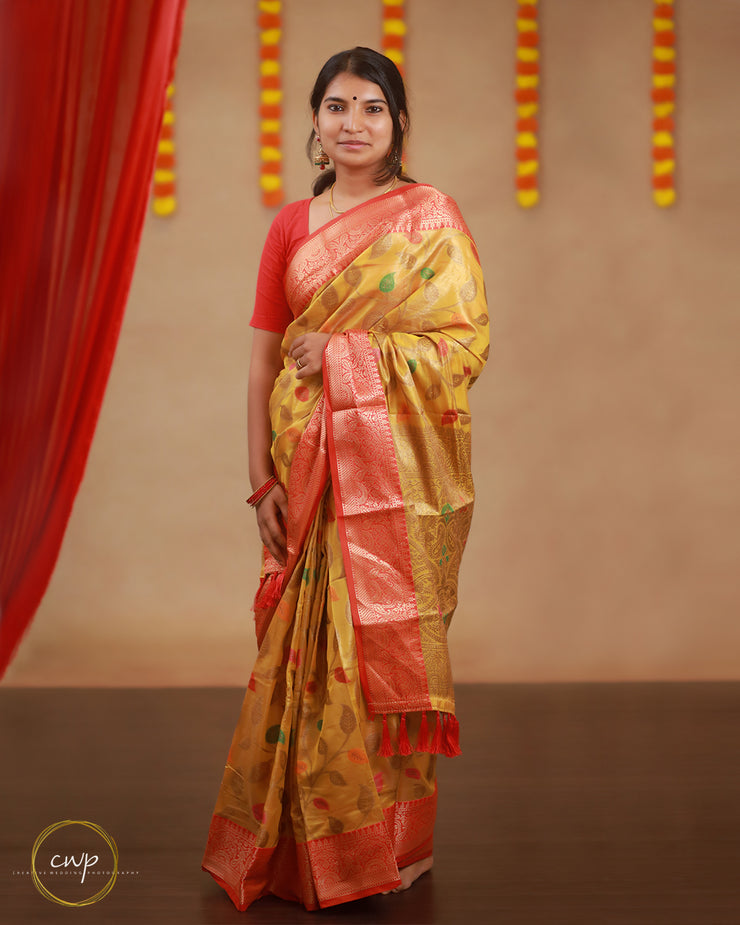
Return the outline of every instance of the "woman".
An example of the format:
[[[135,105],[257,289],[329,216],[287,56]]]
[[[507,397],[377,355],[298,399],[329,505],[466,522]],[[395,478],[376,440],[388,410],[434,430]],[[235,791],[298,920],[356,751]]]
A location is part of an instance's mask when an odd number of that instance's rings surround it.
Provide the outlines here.
[[[475,248],[455,202],[432,188],[403,176],[401,157],[408,119],[403,80],[391,60],[367,48],[358,48],[332,56],[320,72],[311,99],[314,126],[308,144],[321,168],[331,159],[335,168],[318,175],[313,198],[284,207],[270,229],[259,271],[249,383],[250,476],[265,559],[255,609],[259,653],[232,741],[202,863],[241,910],[266,892],[315,908],[407,887],[432,865],[432,837],[436,806],[435,755],[459,753],[446,634],[456,603],[457,574],[473,507],[467,391],[482,369],[488,353],[488,329],[483,280]]]

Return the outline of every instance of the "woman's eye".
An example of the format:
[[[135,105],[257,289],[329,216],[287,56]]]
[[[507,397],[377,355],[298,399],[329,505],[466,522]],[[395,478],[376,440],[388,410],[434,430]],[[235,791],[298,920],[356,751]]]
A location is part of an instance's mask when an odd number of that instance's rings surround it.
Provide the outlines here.
[[[341,111],[342,107],[338,104],[329,104],[328,109],[332,112],[336,112]]]
[[[373,113],[378,113],[382,112],[382,111],[381,107],[377,106],[370,106],[372,107],[368,107],[368,112]]]

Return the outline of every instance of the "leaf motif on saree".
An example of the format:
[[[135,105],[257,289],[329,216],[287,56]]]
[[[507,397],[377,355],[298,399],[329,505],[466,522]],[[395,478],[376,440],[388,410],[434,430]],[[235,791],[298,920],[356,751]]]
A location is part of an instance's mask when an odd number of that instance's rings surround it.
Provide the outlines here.
[[[264,762],[260,762],[252,766],[249,773],[249,780],[253,783],[257,783],[266,779],[269,777],[272,765],[272,761],[266,761]]]
[[[339,297],[335,289],[330,286],[324,292],[321,297],[322,305],[330,311],[333,311],[339,303]]]
[[[356,287],[360,282],[362,278],[362,272],[357,266],[350,266],[343,274],[345,280],[349,286]]]
[[[393,236],[390,234],[386,234],[374,243],[371,250],[371,257],[375,258],[383,255],[392,247],[393,241]]]
[[[373,793],[367,785],[361,785],[360,792],[357,801],[357,808],[363,813],[369,813],[375,804],[375,798]]]
[[[338,786],[346,786],[346,781],[343,775],[339,771],[333,770],[329,773],[329,779],[332,784]]]
[[[331,816],[328,819],[329,826],[332,834],[336,835],[341,834],[344,830],[344,824],[341,820]]]
[[[460,289],[460,296],[463,302],[471,302],[477,297],[477,284],[475,278],[471,276],[467,283]]]
[[[424,286],[423,290],[426,301],[430,303],[434,303],[438,301],[440,295],[438,287],[433,282],[427,282]]]
[[[328,747],[326,742],[323,737],[318,739],[317,748],[320,755],[326,755],[328,751]]]
[[[395,271],[389,273],[382,277],[379,283],[379,288],[381,292],[388,293],[392,291],[395,287]]]
[[[355,730],[357,723],[356,718],[351,708],[345,704],[342,708],[342,713],[339,724],[342,731],[346,735],[348,735]]]
[[[261,723],[264,717],[265,709],[264,697],[260,694],[255,700],[252,706],[250,717],[252,725],[257,725]]]
[[[448,256],[457,264],[463,265],[465,261],[463,254],[460,248],[454,244],[451,243],[447,245],[446,251]]]

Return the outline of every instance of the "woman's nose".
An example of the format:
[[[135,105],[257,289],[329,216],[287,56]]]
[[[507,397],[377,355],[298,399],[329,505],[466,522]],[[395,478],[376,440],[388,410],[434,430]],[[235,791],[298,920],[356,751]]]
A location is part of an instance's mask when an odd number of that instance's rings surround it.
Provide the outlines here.
[[[345,111],[345,127],[347,131],[354,132],[359,131],[362,127],[362,111],[359,107],[349,106]]]

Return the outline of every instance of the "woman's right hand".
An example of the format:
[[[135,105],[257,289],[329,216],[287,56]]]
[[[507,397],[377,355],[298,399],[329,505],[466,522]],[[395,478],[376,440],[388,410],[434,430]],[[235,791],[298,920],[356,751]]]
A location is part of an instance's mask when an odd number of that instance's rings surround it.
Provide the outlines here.
[[[287,521],[288,507],[287,497],[282,486],[278,482],[256,506],[256,513],[260,537],[263,543],[283,567],[286,563],[287,552],[286,545],[286,532],[285,525]]]

